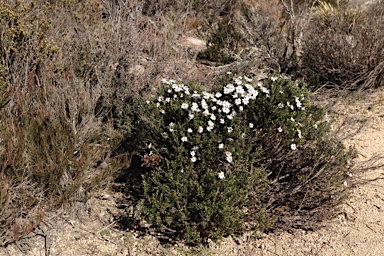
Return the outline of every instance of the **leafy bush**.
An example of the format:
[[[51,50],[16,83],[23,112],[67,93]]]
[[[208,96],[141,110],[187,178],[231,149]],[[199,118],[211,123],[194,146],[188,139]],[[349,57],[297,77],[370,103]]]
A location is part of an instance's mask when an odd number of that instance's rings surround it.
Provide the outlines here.
[[[315,88],[325,84],[329,87],[356,90],[356,89],[377,87],[383,85],[384,56],[383,52],[384,36],[383,17],[384,1],[377,1],[364,8],[360,7],[354,7],[346,3],[337,6],[333,6],[323,3],[313,14],[310,22],[305,30],[303,41],[303,62],[304,74],[307,79],[311,81],[312,86]]]
[[[142,211],[142,217],[160,231],[173,233],[178,239],[184,239],[189,243],[205,242],[208,238],[215,239],[231,234],[241,232],[248,228],[263,230],[284,225],[296,225],[304,219],[316,221],[329,216],[333,212],[345,190],[342,184],[347,176],[345,170],[347,160],[352,156],[352,152],[345,151],[341,143],[328,138],[328,123],[324,121],[321,109],[310,104],[305,84],[301,81],[292,81],[286,77],[273,76],[262,82],[244,76],[232,78],[227,85],[208,92],[195,84],[185,85],[172,80],[164,80],[156,99],[148,102],[147,122],[139,130],[148,130],[145,137],[141,137],[142,155],[142,165],[148,169],[143,178],[141,195],[139,204]],[[293,219],[284,218],[279,210],[283,204]],[[314,212],[322,212],[315,217]]]

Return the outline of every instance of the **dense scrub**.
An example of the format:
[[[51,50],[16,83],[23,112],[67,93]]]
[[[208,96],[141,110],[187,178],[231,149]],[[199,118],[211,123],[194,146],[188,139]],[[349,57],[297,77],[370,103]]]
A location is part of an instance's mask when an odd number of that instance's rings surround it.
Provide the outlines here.
[[[320,107],[310,104],[306,82],[295,79],[302,76],[312,89],[326,84],[351,89],[369,88],[383,85],[383,37],[382,32],[383,0],[362,9],[355,9],[346,2],[340,6],[334,1],[321,4],[316,1],[225,0],[209,2],[205,1],[89,0],[29,0],[25,1],[5,0],[0,7],[0,243],[3,247],[31,232],[54,209],[78,200],[84,200],[123,172],[134,154],[140,152],[146,172],[140,189],[134,195],[140,195],[143,217],[159,230],[172,229],[177,237],[195,243],[252,228],[262,230],[278,228],[315,226],[317,222],[331,216],[345,194],[345,188],[342,184],[348,175],[349,161],[353,154],[332,138]],[[193,121],[181,105],[197,103],[195,98],[171,99],[166,86],[182,86],[178,82],[160,81],[164,78],[173,78],[179,81],[192,81],[186,87],[200,95],[221,95],[237,110],[230,120],[223,110],[212,118],[200,112]],[[223,92],[237,81],[250,85],[259,95],[241,110],[237,99]],[[192,34],[207,41],[206,51],[197,52],[177,44],[185,37]],[[160,107],[145,102],[153,100],[153,94],[164,99]],[[233,81],[225,74],[229,70],[243,77]],[[215,107],[214,96],[205,101],[211,107]],[[171,128],[176,132],[164,137],[163,132]],[[276,74],[260,82],[257,77],[265,77],[272,73]],[[178,139],[187,137],[187,144]],[[200,125],[205,131],[199,134]],[[203,66],[206,60],[210,66]]]

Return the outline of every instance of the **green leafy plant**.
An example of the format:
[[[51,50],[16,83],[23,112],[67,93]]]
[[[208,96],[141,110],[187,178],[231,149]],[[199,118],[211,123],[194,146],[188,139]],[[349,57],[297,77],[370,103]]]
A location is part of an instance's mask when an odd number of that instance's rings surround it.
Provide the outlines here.
[[[286,77],[273,76],[264,81],[255,81],[247,76],[233,77],[229,74],[229,84],[209,92],[194,84],[188,86],[172,80],[164,80],[155,101],[147,101],[151,121],[146,124],[149,131],[146,137],[141,137],[142,155],[142,166],[149,170],[143,176],[141,195],[138,199],[143,218],[152,224],[158,230],[174,234],[176,238],[184,239],[188,243],[198,243],[243,231],[248,228],[262,230],[277,226],[280,220],[276,208],[289,200],[286,193],[290,192],[297,205],[291,203],[288,209],[299,211],[302,217],[306,212],[302,206],[312,209],[325,207],[326,202],[309,203],[302,190],[309,182],[313,189],[319,186],[327,186],[321,192],[328,197],[331,190],[338,195],[344,191],[342,184],[346,176],[341,170],[345,165],[346,153],[341,145],[327,139],[328,123],[324,121],[321,109],[310,104],[305,84],[301,81],[293,81]],[[316,165],[316,154],[311,154],[310,150],[316,153],[322,143],[330,146],[334,144],[343,154],[329,155],[327,151],[323,157],[328,160],[335,157],[339,161],[333,165],[322,162],[322,167]],[[327,175],[333,180],[325,180],[321,173],[325,167]],[[309,166],[308,159],[315,162],[314,166]],[[304,167],[297,163],[306,159]],[[309,197],[309,201],[316,200],[314,192],[314,198]],[[336,187],[342,189],[332,190]]]

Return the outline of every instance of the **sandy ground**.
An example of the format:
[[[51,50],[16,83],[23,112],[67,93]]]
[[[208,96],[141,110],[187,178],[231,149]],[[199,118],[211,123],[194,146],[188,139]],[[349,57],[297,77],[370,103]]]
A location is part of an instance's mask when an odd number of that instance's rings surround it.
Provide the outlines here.
[[[308,232],[300,230],[275,234],[262,235],[257,239],[254,234],[246,234],[238,239],[228,238],[217,244],[212,243],[209,247],[189,248],[182,245],[168,246],[163,245],[153,236],[139,236],[138,233],[128,232],[116,229],[117,224],[114,222],[119,213],[117,202],[120,195],[105,192],[96,196],[85,204],[80,204],[69,212],[64,209],[46,220],[40,228],[30,238],[22,240],[5,248],[0,248],[0,255],[16,256],[21,255],[58,255],[62,256],[101,255],[323,255],[384,255],[384,167],[377,167],[384,164],[384,160],[379,157],[384,153],[384,89],[381,90],[348,97],[331,100],[327,99],[324,103],[328,104],[329,116],[337,118],[333,128],[346,145],[354,145],[360,154],[355,165],[360,174],[356,177],[356,181],[365,183],[353,188],[352,197],[343,205],[341,214],[336,218],[326,223],[324,228],[316,231]]]

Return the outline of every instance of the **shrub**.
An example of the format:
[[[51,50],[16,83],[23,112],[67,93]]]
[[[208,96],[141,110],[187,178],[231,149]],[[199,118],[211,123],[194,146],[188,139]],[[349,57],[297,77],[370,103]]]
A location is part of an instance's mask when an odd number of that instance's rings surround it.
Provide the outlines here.
[[[310,22],[305,30],[303,42],[303,62],[304,74],[307,79],[312,81],[313,87],[316,88],[325,84],[331,88],[349,89],[354,90],[364,88],[375,87],[383,85],[383,70],[384,56],[383,52],[384,36],[383,19],[384,1],[378,1],[365,8],[359,7],[354,7],[346,3],[336,6],[331,6],[328,4],[322,4],[313,14]]]
[[[0,95],[0,103],[8,103],[0,112],[0,246],[4,246],[17,240],[32,231],[44,219],[45,213],[72,202],[76,199],[85,199],[88,192],[108,180],[111,167],[101,168],[96,164],[103,162],[108,154],[107,134],[103,131],[101,123],[93,114],[96,101],[102,91],[99,82],[103,76],[97,78],[94,64],[93,49],[81,33],[75,33],[75,29],[85,31],[94,25],[95,20],[87,15],[94,10],[92,5],[87,8],[85,1],[77,6],[76,1],[68,0],[50,4],[43,1],[9,1],[0,7],[1,43],[0,56],[0,88],[6,90],[8,95]]]
[[[239,52],[240,43],[242,39],[240,33],[237,32],[229,19],[225,19],[217,24],[206,24],[211,29],[206,39],[208,48],[199,54],[198,57],[209,61],[216,62],[219,64],[228,64],[235,61],[235,54]]]
[[[328,123],[324,121],[321,109],[310,104],[305,84],[301,81],[292,81],[288,78],[273,76],[262,82],[245,77],[234,77],[227,85],[208,92],[195,84],[185,85],[172,80],[164,80],[157,97],[154,101],[148,101],[148,122],[142,124],[147,127],[146,137],[141,137],[142,156],[143,166],[149,170],[143,174],[142,189],[138,198],[143,218],[153,225],[155,229],[173,234],[176,238],[183,239],[188,243],[206,242],[208,238],[216,239],[229,234],[239,233],[248,228],[263,230],[283,225],[296,226],[302,221],[316,221],[330,216],[344,194],[343,182],[347,176],[344,168],[352,152],[346,151],[340,143],[328,137]],[[292,216],[289,220],[278,210],[283,204]],[[321,212],[318,216],[313,212]]]

